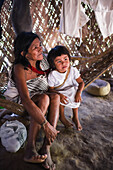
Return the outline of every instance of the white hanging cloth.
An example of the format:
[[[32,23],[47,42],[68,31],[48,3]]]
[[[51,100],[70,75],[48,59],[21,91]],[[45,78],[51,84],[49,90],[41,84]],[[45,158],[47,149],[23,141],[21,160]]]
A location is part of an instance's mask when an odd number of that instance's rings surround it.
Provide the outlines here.
[[[81,1],[87,4],[90,4],[95,13],[95,16],[99,27],[102,34],[104,38],[106,38],[112,34],[113,34],[113,20],[112,22],[113,16],[113,0],[83,0]]]
[[[81,0],[63,0],[62,8],[61,12],[60,23],[60,27],[59,31],[62,33],[66,34],[70,36],[81,38],[82,38],[82,27],[87,23],[89,19],[87,15],[86,16],[85,11],[81,4]]]

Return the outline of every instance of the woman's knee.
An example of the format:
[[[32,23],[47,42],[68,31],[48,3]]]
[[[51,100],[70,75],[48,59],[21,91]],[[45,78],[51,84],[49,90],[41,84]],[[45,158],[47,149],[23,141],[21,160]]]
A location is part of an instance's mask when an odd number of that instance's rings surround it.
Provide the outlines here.
[[[54,93],[50,95],[50,97],[51,101],[60,102],[60,96],[56,93]]]
[[[49,96],[46,94],[38,94],[40,95],[36,95],[32,97],[32,99],[34,102],[39,104],[40,103],[44,103],[49,105],[50,101]]]
[[[47,108],[49,106],[50,102],[49,96],[45,94],[40,94],[42,95],[35,96],[35,100],[32,101],[36,101],[34,102],[41,108]]]
[[[48,106],[50,102],[49,96],[47,94],[43,94],[42,97],[43,102],[47,104]]]

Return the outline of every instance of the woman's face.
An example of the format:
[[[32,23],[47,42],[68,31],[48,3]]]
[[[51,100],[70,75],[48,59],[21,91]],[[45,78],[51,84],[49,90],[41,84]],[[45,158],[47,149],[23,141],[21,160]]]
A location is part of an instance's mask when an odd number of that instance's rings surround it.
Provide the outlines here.
[[[68,55],[64,54],[60,56],[57,56],[54,61],[55,66],[57,71],[60,71],[58,72],[62,73],[66,72],[70,65],[70,63]]]
[[[35,61],[39,60],[39,61],[43,59],[42,50],[41,44],[39,39],[38,38],[34,39],[34,40],[31,44],[28,50],[28,54],[27,52],[26,57],[30,62],[30,60]]]

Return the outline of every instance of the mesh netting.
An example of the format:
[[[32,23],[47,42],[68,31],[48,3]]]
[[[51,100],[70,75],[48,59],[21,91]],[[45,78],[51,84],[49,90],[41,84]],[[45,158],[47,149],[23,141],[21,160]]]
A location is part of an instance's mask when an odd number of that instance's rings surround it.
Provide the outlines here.
[[[93,77],[93,73],[98,76],[101,74],[99,73],[104,73],[104,76],[111,77],[113,77],[113,70],[111,66],[112,66],[113,62],[112,52],[113,40],[113,35],[109,36],[108,38],[104,39],[100,31],[97,23],[95,17],[94,12],[89,5],[82,4],[85,9],[87,15],[89,16],[90,20],[83,28],[83,41],[81,45],[80,44],[80,40],[77,38],[73,37],[60,33],[59,34],[60,13],[61,15],[62,0],[30,0],[30,7],[33,25],[33,32],[37,33],[40,37],[42,41],[43,46],[46,53],[53,47],[57,45],[61,44],[67,47],[73,59],[72,60],[72,64],[76,65],[81,70],[83,74],[83,78],[86,84],[89,82],[90,78]],[[0,86],[4,88],[6,84],[7,80],[8,69],[13,61],[14,60],[13,51],[13,44],[15,36],[15,35],[11,22],[10,15],[12,8],[12,1],[10,0],[5,0],[0,13],[2,30],[2,38],[0,41],[0,76],[1,74]],[[108,69],[107,73],[105,71]],[[90,70],[89,72],[88,74],[88,70]],[[95,74],[96,72],[99,74]],[[105,63],[104,65],[102,64]]]

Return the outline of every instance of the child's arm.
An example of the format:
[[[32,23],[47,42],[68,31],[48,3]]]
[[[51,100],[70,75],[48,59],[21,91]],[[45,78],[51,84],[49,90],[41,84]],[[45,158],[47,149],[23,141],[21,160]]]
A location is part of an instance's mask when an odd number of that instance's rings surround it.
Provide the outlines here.
[[[81,100],[81,94],[84,88],[84,83],[81,77],[80,77],[76,79],[77,83],[79,84],[78,87],[75,97],[75,102],[81,102],[82,98]]]
[[[60,95],[60,102],[66,104],[68,103],[67,97],[57,91],[56,91],[54,87],[49,87],[49,92],[54,93],[56,93]]]

